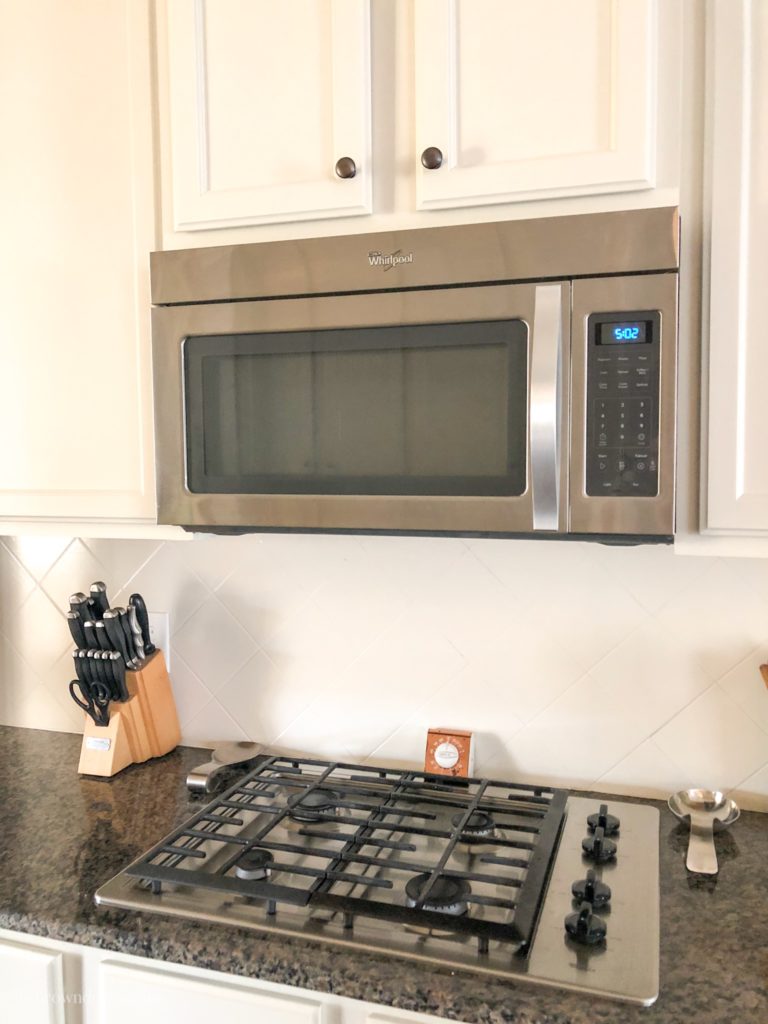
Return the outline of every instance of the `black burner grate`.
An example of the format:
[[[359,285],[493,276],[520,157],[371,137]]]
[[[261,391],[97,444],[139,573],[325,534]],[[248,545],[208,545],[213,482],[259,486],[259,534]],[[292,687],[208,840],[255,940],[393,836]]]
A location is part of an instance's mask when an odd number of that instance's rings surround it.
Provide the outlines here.
[[[460,780],[437,775],[321,761],[270,757],[126,869],[158,893],[164,885],[208,888],[231,894],[234,899],[263,902],[267,915],[277,914],[280,902],[300,906],[329,908],[342,914],[347,927],[353,928],[356,914],[378,917],[416,927],[477,935],[481,945],[494,937],[524,948],[530,943],[564,816],[564,791],[488,780]],[[459,908],[442,910],[440,896],[452,880],[464,897]],[[254,852],[269,870],[237,872],[239,861],[253,862]],[[418,876],[417,899],[406,893],[407,883]]]

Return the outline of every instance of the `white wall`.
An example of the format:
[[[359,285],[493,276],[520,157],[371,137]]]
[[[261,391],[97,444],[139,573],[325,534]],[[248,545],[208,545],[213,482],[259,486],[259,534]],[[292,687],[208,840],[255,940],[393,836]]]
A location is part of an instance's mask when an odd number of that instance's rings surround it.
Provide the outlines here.
[[[315,755],[399,765],[422,763],[428,726],[468,727],[477,734],[477,773],[659,796],[682,786],[701,785],[731,790],[742,805],[768,810],[768,696],[757,667],[768,658],[768,560],[678,558],[666,548],[619,549],[585,544],[522,541],[266,535],[237,538],[197,538],[191,543],[13,538],[0,541],[0,723],[80,732],[81,714],[68,697],[72,646],[64,619],[69,594],[103,578],[115,604],[139,589],[152,609],[171,612],[171,674],[186,743],[237,737],[276,742]]]

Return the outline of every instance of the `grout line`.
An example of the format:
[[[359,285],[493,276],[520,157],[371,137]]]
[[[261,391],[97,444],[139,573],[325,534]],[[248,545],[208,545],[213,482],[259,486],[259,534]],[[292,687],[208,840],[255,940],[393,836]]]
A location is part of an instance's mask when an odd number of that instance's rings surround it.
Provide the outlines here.
[[[72,546],[79,538],[70,538],[69,543],[65,546],[59,554],[48,567],[37,582],[40,586],[43,580],[48,576],[55,566],[59,563],[66,553],[70,550]]]
[[[367,755],[365,760],[369,760],[394,736],[405,727],[411,723],[434,699],[439,698],[440,695],[447,687],[466,667],[466,665],[461,667],[447,678],[444,683],[431,693],[418,708],[411,712],[405,720],[400,723],[383,739],[376,744],[372,751]]]
[[[708,686],[679,709],[651,732],[647,739],[654,739],[657,735],[677,718],[692,707],[697,701],[701,700],[708,694],[718,686],[717,681],[712,681]],[[671,759],[673,763],[678,764],[674,759],[661,748],[664,754]]]
[[[176,650],[174,650],[174,658],[179,660],[186,668],[195,679],[207,692],[211,698],[215,698],[215,694],[205,682],[191,667],[186,659]]]
[[[579,676],[555,697],[535,713],[532,718],[526,721],[524,725],[526,729],[537,721],[547,710],[579,684],[587,677],[594,679],[591,675],[589,669],[581,672]]]
[[[166,545],[167,541],[160,541],[157,546],[139,565],[128,577],[125,581],[121,582],[115,592],[119,592],[127,588],[130,583],[155,557]],[[89,546],[86,540],[80,540],[94,558],[102,564],[98,556]],[[117,540],[113,540],[112,543],[117,543]]]
[[[236,730],[237,730],[245,736],[247,736],[246,732],[236,721],[223,704],[221,704],[214,695],[188,722],[188,725],[194,723],[205,711],[210,705],[215,703],[220,711],[231,721]],[[182,744],[186,744],[199,746],[201,741],[189,738],[188,740],[182,733]]]
[[[719,681],[715,685],[726,700],[728,700],[732,706],[742,713],[748,720],[752,722],[759,731],[764,733],[768,739],[768,730],[760,722],[756,721],[750,713],[723,688]]]
[[[768,759],[767,761],[746,775],[742,780],[731,787],[727,791],[728,794],[742,788],[750,779],[768,766]],[[768,796],[759,793],[755,795],[763,797],[768,801]]]
[[[0,543],[5,551],[12,561],[32,583],[33,587],[38,585],[37,579],[18,556],[10,549],[3,538],[0,538]]]

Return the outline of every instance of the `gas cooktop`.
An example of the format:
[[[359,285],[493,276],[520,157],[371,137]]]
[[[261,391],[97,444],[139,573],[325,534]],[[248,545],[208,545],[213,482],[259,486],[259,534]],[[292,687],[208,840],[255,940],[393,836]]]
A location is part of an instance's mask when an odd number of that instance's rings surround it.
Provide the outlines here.
[[[97,891],[98,905],[175,915],[289,935],[467,970],[593,993],[647,1005],[658,995],[659,933],[658,862],[659,813],[654,807],[613,801],[610,806],[550,788],[280,756],[268,758]]]

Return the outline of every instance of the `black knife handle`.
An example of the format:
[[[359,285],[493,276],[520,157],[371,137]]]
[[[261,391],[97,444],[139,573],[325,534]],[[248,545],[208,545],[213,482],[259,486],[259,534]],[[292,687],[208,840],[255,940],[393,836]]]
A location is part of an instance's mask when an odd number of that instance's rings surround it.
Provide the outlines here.
[[[143,598],[140,593],[133,593],[129,599],[129,605],[135,609],[136,615],[141,631],[143,639],[145,657],[155,652],[156,646],[151,642],[148,612],[147,607]]]
[[[130,667],[135,669],[138,665],[138,659],[133,640],[133,636],[127,611],[124,607],[116,607],[112,610],[117,613],[117,618],[123,632],[125,640],[125,648],[127,652],[127,662]]]
[[[96,655],[102,653],[93,648],[87,650],[86,655],[86,672],[88,679],[89,687],[95,684],[103,684],[104,680],[100,665],[97,666],[97,662]]]
[[[131,639],[136,653],[137,659],[141,662],[146,657],[143,640],[143,634],[139,624],[135,608],[129,604],[126,610],[127,619],[131,630]]]
[[[93,619],[93,615],[91,610],[89,598],[81,592],[70,595],[69,602],[71,611],[77,612],[82,622]]]
[[[83,629],[86,641],[85,646],[86,648],[95,650],[99,648],[100,650],[94,621],[89,620],[83,623]]]
[[[127,701],[130,697],[126,681],[126,666],[122,655],[118,652],[112,652],[110,658],[112,665],[113,676],[115,681],[116,691],[119,695],[118,699],[121,701]]]
[[[78,649],[83,648],[87,646],[83,625],[79,615],[76,611],[70,610],[66,615],[70,632],[75,644]]]
[[[121,654],[126,665],[130,662],[130,657],[124,632],[119,616],[119,609],[112,609],[108,610],[105,614],[103,620],[105,628],[113,649]]]
[[[105,624],[103,620],[99,620],[94,623],[94,630],[97,642],[96,646],[103,651],[112,651],[113,647],[106,630]]]
[[[84,648],[73,653],[75,669],[78,679],[84,688],[88,688],[89,678],[87,674],[86,664],[87,652]]]
[[[94,653],[94,658],[101,681],[104,685],[109,701],[117,700],[121,699],[114,673],[112,661],[110,657],[111,652],[102,650]]]
[[[109,609],[109,603],[106,592],[106,584],[101,581],[97,581],[91,584],[90,593],[91,604],[95,615],[98,619],[102,619],[104,614]]]

